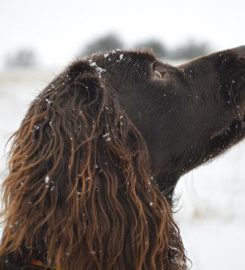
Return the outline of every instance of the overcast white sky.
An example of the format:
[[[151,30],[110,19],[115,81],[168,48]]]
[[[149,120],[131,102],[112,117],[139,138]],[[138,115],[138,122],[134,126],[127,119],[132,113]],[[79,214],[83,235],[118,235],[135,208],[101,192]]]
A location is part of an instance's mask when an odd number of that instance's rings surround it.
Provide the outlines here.
[[[91,39],[109,32],[113,32],[119,35],[129,45],[147,38],[159,39],[169,46],[173,46],[191,38],[198,41],[207,41],[217,50],[245,44],[245,0],[239,0],[167,0],[123,0],[68,0],[0,0],[0,68],[3,64],[3,59],[6,54],[10,54],[19,48],[34,48],[37,52],[41,62],[45,65],[64,65],[74,59],[78,52]]]

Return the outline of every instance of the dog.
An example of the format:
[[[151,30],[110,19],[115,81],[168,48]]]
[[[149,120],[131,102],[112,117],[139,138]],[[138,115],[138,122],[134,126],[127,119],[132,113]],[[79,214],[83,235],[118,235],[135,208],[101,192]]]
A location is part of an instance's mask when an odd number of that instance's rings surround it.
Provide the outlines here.
[[[2,185],[3,201],[3,210],[1,216],[4,221],[4,226],[0,248],[1,269],[42,269],[73,270],[148,269],[180,270],[187,269],[187,259],[178,227],[175,222],[172,213],[174,201],[173,192],[180,177],[194,168],[216,157],[227,149],[243,139],[245,135],[245,45],[195,59],[183,65],[173,67],[160,61],[148,50],[138,51],[125,51],[117,50],[104,53],[96,53],[71,64],[48,85],[32,102],[20,127],[12,136],[12,145],[9,161],[9,173]]]

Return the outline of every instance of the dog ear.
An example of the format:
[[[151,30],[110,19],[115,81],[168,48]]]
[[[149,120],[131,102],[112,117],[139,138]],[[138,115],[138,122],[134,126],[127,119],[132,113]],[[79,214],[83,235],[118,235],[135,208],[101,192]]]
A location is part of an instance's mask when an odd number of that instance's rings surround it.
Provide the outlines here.
[[[49,266],[55,265],[59,269],[67,270],[74,269],[159,269],[165,266],[167,270],[175,264],[173,258],[185,262],[184,252],[178,230],[172,218],[171,209],[151,178],[150,164],[146,146],[140,133],[120,107],[113,89],[108,85],[98,66],[88,61],[78,61],[72,65],[52,82],[33,102],[18,131],[14,134],[10,160],[9,174],[3,183],[4,215],[6,224],[0,249],[0,255],[9,252],[16,252],[23,246],[28,250],[30,259],[37,253],[41,254]]]

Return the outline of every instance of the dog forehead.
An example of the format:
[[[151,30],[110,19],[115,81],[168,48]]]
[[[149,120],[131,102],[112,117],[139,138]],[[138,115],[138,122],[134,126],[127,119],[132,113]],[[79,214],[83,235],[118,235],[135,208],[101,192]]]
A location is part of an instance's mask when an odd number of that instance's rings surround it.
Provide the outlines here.
[[[155,56],[153,54],[150,50],[121,50],[117,49],[117,50],[108,51],[106,52],[96,53],[89,56],[85,59],[102,63],[105,65],[110,65],[114,63],[117,64],[123,63],[126,64],[130,64],[136,62],[142,62],[146,61],[151,62],[155,62],[156,60]]]
[[[88,74],[110,81],[111,83],[114,81],[118,81],[134,79],[139,76],[146,78],[149,74],[153,63],[157,61],[154,55],[148,50],[126,51],[128,50],[112,50],[112,51],[97,53],[92,54],[72,63],[66,70],[69,78],[74,79],[78,76]]]

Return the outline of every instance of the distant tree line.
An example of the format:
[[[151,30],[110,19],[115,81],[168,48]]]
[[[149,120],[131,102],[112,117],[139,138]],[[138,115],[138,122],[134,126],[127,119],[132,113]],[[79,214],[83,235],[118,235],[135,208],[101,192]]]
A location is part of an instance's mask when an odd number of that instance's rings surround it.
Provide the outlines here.
[[[107,51],[115,49],[140,49],[145,48],[152,49],[156,56],[160,58],[164,58],[169,60],[188,59],[207,54],[210,50],[209,44],[205,42],[198,42],[191,40],[185,43],[173,48],[169,48],[158,39],[151,39],[145,40],[134,45],[130,47],[126,46],[122,40],[118,36],[114,34],[109,34],[97,38],[88,42],[82,50],[78,54],[79,57],[83,57],[86,55],[96,52]],[[37,56],[34,50],[28,48],[24,48],[17,51],[13,54],[6,57],[5,62],[5,66],[8,68],[27,68],[32,67],[38,65]]]
[[[37,65],[37,57],[35,51],[31,49],[27,48],[23,48],[21,49],[10,55],[8,55],[5,59],[5,66],[8,68],[27,68],[32,67]]]
[[[160,58],[165,58],[171,60],[184,59],[188,59],[207,54],[210,50],[210,45],[206,42],[199,42],[192,40],[190,40],[185,43],[178,46],[174,48],[169,48],[158,39],[149,39],[141,42],[137,43],[130,48],[129,49],[140,49],[145,48],[152,49],[156,56]],[[103,51],[107,51],[115,49],[128,49],[124,44],[121,39],[117,36],[113,34],[108,34],[108,35],[97,38],[88,43],[78,56],[82,57],[91,53]]]

